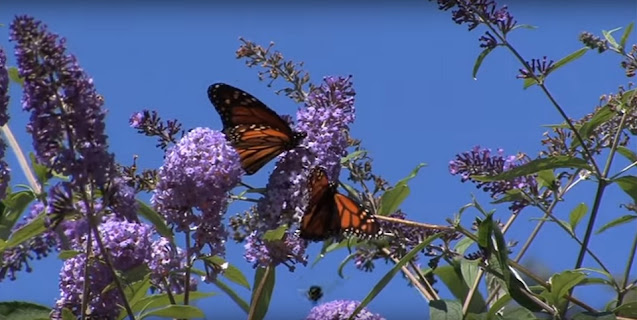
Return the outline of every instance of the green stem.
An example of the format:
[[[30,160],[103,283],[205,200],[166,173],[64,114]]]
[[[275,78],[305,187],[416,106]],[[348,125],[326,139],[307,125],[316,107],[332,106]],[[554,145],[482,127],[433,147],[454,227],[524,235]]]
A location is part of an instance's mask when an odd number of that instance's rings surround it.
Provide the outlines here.
[[[89,280],[90,278],[89,273],[89,269],[91,262],[93,258],[91,253],[92,251],[92,232],[89,231],[87,237],[86,252],[85,254],[86,256],[84,268],[84,275],[83,288],[81,310],[81,319],[84,320],[86,319],[86,312],[88,308],[89,296],[88,298],[89,292]]]
[[[190,234],[189,230],[186,230],[185,234],[185,238],[186,246],[188,254],[187,257],[188,261],[186,267],[184,283],[185,292],[184,293],[184,305],[188,305],[189,301],[190,285],[190,275],[192,266],[190,249],[191,247]]]
[[[265,270],[261,279],[261,280],[255,290],[253,297],[253,299],[250,306],[248,317],[247,319],[250,320],[254,319],[255,314],[257,305],[258,305],[266,283],[272,268],[274,268],[270,265],[268,265],[265,269]]]

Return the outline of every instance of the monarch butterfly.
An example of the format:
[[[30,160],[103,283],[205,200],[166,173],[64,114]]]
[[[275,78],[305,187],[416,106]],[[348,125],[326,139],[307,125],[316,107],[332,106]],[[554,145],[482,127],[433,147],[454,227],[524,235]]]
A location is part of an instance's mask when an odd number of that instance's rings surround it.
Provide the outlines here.
[[[328,181],[327,175],[324,169],[320,167],[316,167],[311,170],[309,181],[309,193],[310,197],[308,206],[305,213],[302,217],[299,236],[304,239],[314,241],[321,241],[333,236],[343,233],[350,233],[360,237],[367,238],[377,237],[383,233],[378,222],[370,212],[352,199],[342,194],[337,192],[337,184]]]
[[[307,133],[293,131],[285,120],[263,103],[250,94],[242,90],[223,83],[217,83],[209,86],[208,91],[208,97],[220,115],[223,126],[223,132],[240,156],[241,164],[247,175],[252,175],[272,159],[283,152],[297,147]]]

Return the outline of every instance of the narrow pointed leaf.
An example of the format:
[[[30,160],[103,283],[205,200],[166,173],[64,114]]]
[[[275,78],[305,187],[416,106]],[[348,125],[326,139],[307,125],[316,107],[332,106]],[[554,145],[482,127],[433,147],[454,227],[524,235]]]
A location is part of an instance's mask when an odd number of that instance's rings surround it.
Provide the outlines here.
[[[637,215],[624,215],[609,222],[604,225],[594,233],[599,234],[609,229],[629,222],[633,220],[637,219]]]
[[[169,306],[162,307],[143,314],[139,317],[142,319],[149,316],[155,316],[168,318],[183,319],[203,318],[205,316],[203,312],[197,307],[189,305],[167,305]]]
[[[479,181],[495,181],[508,180],[523,176],[534,174],[540,171],[545,170],[561,168],[572,168],[585,169],[591,171],[593,170],[586,161],[580,158],[565,156],[558,156],[554,157],[536,159],[495,176],[473,176],[471,177]]]
[[[549,304],[556,305],[560,305],[564,299],[569,290],[580,283],[580,282],[587,277],[584,273],[575,271],[565,271],[554,275],[549,279],[550,287],[548,296],[545,295]]]
[[[583,47],[576,51],[561,59],[554,64],[549,73],[551,73],[571,62],[575,61],[575,60],[580,58],[590,49],[587,47]]]
[[[634,202],[637,202],[637,177],[635,176],[623,176],[614,180],[626,194],[627,194],[632,198]]]
[[[553,189],[555,184],[556,178],[553,170],[542,170],[538,172],[537,180],[540,188],[542,187],[546,187],[550,189]]]
[[[159,234],[164,237],[168,238],[172,242],[174,241],[172,231],[168,227],[165,222],[164,218],[158,213],[144,202],[138,199],[137,198],[138,210],[139,214],[148,220],[156,229]]]
[[[350,160],[354,158],[358,157],[367,153],[367,150],[358,150],[353,152],[352,152],[347,155],[346,156],[341,158],[341,164],[345,164],[346,163]]]
[[[596,129],[601,125],[607,122],[615,116],[616,112],[611,109],[609,105],[605,105],[596,111],[592,118],[581,126],[578,130],[581,137],[586,140],[591,136],[595,129]],[[571,148],[574,148],[580,145],[579,139],[573,139],[571,143]]]
[[[625,29],[620,40],[620,46],[623,50],[625,48],[626,44],[627,41],[632,31],[634,26],[634,22],[631,22]]]
[[[45,214],[41,214],[35,218],[25,225],[13,232],[10,237],[5,244],[7,248],[8,247],[13,247],[18,245],[29,239],[41,234],[47,230],[45,223]]]
[[[626,147],[620,146],[617,147],[617,152],[626,158],[631,162],[637,162],[637,154]]]
[[[9,237],[11,230],[15,224],[31,202],[35,199],[35,195],[29,189],[12,193],[6,196],[6,197],[2,202],[4,206],[4,212],[0,212],[0,238],[5,240]]]
[[[602,29],[602,33],[605,38],[612,46],[616,48],[620,46],[619,45],[612,35],[612,33],[621,29],[622,28],[616,28],[609,31],[603,30]]]
[[[262,320],[267,313],[274,288],[275,282],[275,273],[276,269],[270,266],[265,268],[259,267],[256,271],[254,279],[253,290],[250,305],[256,304],[256,310],[251,320]],[[258,298],[258,301],[255,301],[257,291],[264,276],[267,276],[265,283],[262,288],[262,292]],[[270,272],[266,272],[266,268],[268,268]]]
[[[419,163],[415,169],[406,177],[397,182],[395,186],[384,193],[381,198],[381,205],[378,214],[385,216],[390,214],[396,211],[409,194],[410,190],[407,184],[410,180],[417,176],[418,173],[421,168],[427,164],[424,163]]]
[[[20,77],[18,69],[15,67],[12,67],[8,68],[8,73],[10,80],[20,85],[20,86],[24,86],[24,79],[21,77]]]
[[[275,229],[266,231],[263,237],[264,240],[273,241],[282,240],[288,228],[289,227],[285,224],[284,224]]]
[[[519,25],[515,25],[511,30],[512,31],[516,29],[524,28],[525,29],[529,29],[534,30],[532,29],[537,29],[537,26],[535,26],[527,24],[517,24]]]
[[[473,67],[472,76],[475,80],[480,67],[483,61],[493,49],[494,48],[486,48],[480,53],[475,62]]]
[[[215,279],[213,282],[214,284],[231,298],[246,314],[246,316],[249,312],[249,304],[243,299],[231,288],[219,279]]]
[[[523,82],[523,89],[527,89],[532,86],[537,84],[537,81],[533,78],[525,78]]]
[[[0,319],[15,320],[49,319],[49,313],[51,312],[51,308],[41,305],[29,302],[23,301],[11,301],[9,302],[0,302]]]
[[[569,215],[569,223],[572,230],[575,231],[577,225],[580,221],[586,214],[588,210],[587,205],[584,203],[580,203],[573,209]]]

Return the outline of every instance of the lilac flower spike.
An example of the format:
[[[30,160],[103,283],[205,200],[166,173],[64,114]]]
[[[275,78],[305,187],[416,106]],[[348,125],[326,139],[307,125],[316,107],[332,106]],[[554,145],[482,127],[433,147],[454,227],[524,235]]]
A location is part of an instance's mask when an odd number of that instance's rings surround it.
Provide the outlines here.
[[[66,53],[65,39],[59,39],[57,35],[50,33],[45,25],[29,16],[18,16],[12,21],[10,39],[16,43],[15,52],[20,76],[25,79],[24,86],[23,109],[32,113],[26,130],[32,134],[35,152],[39,162],[63,174],[71,176],[75,186],[86,186],[90,180],[98,187],[103,187],[115,170],[113,154],[108,153],[104,119],[106,111],[102,109],[103,99],[96,91],[92,80],[78,64],[75,57]]]
[[[323,320],[327,319],[332,320],[346,320],[361,303],[357,301],[345,300],[336,300],[327,302],[312,308],[305,320]],[[383,320],[386,319],[379,314],[375,314],[369,311],[365,307],[353,318],[356,320]]]
[[[340,159],[346,154],[347,142],[346,131],[355,118],[354,97],[355,93],[350,77],[325,77],[322,85],[311,92],[306,99],[305,108],[298,109],[296,131],[308,133],[298,148],[289,151],[279,159],[274,170],[269,179],[264,197],[257,203],[259,229],[257,234],[252,236],[247,245],[246,258],[257,265],[265,263],[282,263],[281,257],[287,257],[289,261],[305,263],[305,243],[289,231],[284,245],[268,244],[254,238],[261,237],[264,232],[285,224],[292,226],[298,223],[307,204],[306,183],[311,168],[319,164],[325,168],[330,179],[337,179],[340,172]]]
[[[224,244],[227,237],[227,233],[221,221],[227,206],[228,192],[237,185],[243,174],[238,155],[234,149],[228,145],[225,136],[220,132],[211,130],[207,128],[195,128],[189,132],[176,144],[167,151],[164,162],[158,173],[158,183],[152,201],[155,207],[178,232],[194,229],[193,237],[195,241],[193,248],[197,254],[204,246],[209,246],[211,255],[222,255],[225,251]],[[197,209],[201,211],[201,215],[195,215],[191,209]]]
[[[8,71],[6,67],[6,56],[4,50],[0,47],[0,126],[4,126],[9,120],[8,111],[8,104],[9,100],[8,91],[9,80]],[[10,178],[8,165],[4,160],[6,145],[3,139],[0,138],[0,198],[4,199]]]

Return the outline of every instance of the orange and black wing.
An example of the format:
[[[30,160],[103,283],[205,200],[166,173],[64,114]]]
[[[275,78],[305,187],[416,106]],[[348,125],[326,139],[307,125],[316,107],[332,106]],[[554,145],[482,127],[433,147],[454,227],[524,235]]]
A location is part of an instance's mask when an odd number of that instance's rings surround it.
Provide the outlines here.
[[[315,167],[311,172],[308,182],[309,196],[309,203],[301,221],[300,232],[299,236],[304,239],[312,241],[321,241],[337,234],[341,231],[334,198],[336,190],[336,186],[330,183],[325,171],[319,167]]]
[[[379,236],[383,233],[380,225],[373,215],[366,209],[352,199],[340,193],[336,193],[334,196],[335,205],[337,210],[340,224],[339,226],[343,233],[354,235],[361,238],[374,238]]]
[[[305,136],[305,133],[294,132],[286,121],[275,112],[253,96],[242,90],[223,83],[212,84],[208,89],[208,97],[220,115],[223,126],[223,131],[230,142],[240,155],[242,166],[248,175],[253,174],[275,157],[285,151],[295,148]]]

